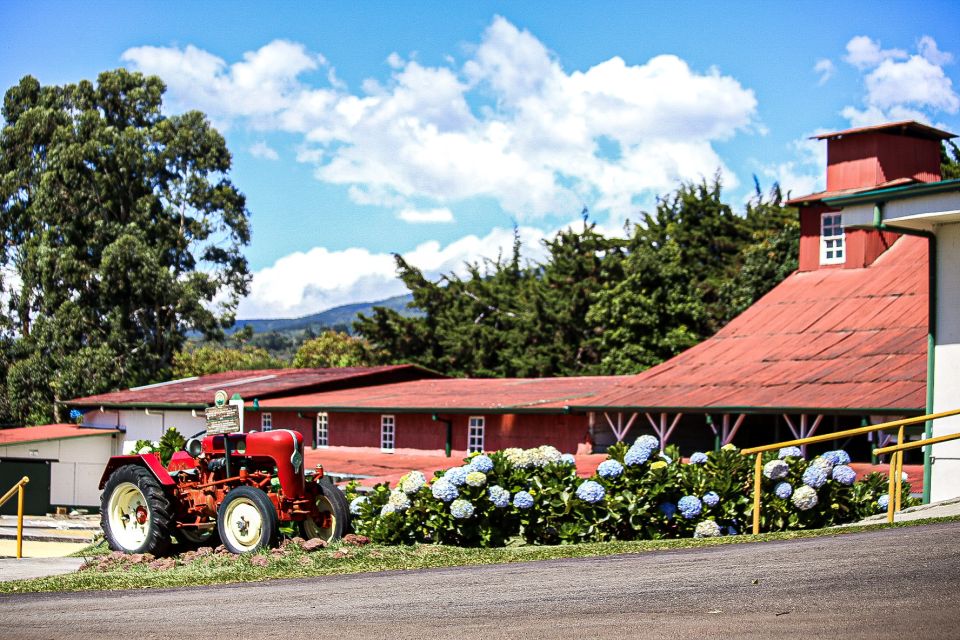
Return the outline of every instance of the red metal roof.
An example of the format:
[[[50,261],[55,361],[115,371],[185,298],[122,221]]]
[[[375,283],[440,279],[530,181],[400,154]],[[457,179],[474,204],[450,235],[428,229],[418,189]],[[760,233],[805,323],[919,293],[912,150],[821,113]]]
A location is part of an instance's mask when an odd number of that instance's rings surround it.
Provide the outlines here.
[[[120,433],[118,429],[85,427],[75,424],[50,424],[41,426],[5,429],[0,429],[0,446],[61,439],[105,435]]]
[[[583,410],[615,408],[697,410],[740,409],[753,412],[793,409],[894,413],[919,411],[925,407],[927,314],[927,240],[903,236],[869,267],[857,269],[828,269],[794,273],[712,337],[668,361],[635,376],[613,382],[609,390],[587,402],[570,402],[571,408]]]
[[[914,136],[940,140],[944,140],[956,137],[955,134],[910,120],[906,120],[850,129],[811,136],[811,139],[827,139],[855,134],[882,132],[886,133],[899,134],[909,133]]]
[[[792,205],[808,204],[830,198],[856,194],[881,189],[907,185],[920,182],[912,178],[897,178],[883,183],[858,187],[854,187],[845,189],[837,189],[830,191],[823,191],[793,198],[787,200],[785,204]]]
[[[290,396],[259,401],[260,409],[275,408],[353,411],[438,412],[463,412],[480,410],[501,413],[559,412],[572,403],[583,402],[609,389],[611,385],[628,377],[584,377],[553,378],[471,379],[470,378],[421,380],[356,389],[347,389]]]
[[[104,406],[117,407],[130,406],[177,405],[200,408],[212,404],[215,392],[222,389],[230,395],[237,392],[246,399],[273,397],[279,394],[350,385],[355,386],[394,382],[419,378],[437,377],[441,374],[413,365],[389,365],[391,366],[308,369],[280,369],[231,371],[177,380],[70,400],[65,403],[70,406]]]

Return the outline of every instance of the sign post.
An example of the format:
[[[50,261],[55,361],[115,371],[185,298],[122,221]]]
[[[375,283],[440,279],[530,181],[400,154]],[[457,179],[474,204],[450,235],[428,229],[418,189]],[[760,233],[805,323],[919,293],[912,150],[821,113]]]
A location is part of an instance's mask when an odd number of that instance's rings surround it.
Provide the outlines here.
[[[215,395],[213,407],[207,408],[205,412],[206,422],[206,432],[208,436],[217,435],[223,435],[225,469],[227,477],[231,477],[230,462],[230,434],[242,432],[243,402],[239,395],[235,394],[228,404],[226,391],[219,390]]]

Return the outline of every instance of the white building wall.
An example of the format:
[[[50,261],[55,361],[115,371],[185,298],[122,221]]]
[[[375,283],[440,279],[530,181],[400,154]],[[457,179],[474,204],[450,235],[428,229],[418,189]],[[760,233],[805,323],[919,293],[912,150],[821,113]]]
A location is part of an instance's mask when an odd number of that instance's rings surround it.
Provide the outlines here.
[[[102,426],[112,426],[125,430],[122,453],[130,453],[136,441],[142,439],[154,441],[159,439],[168,428],[174,427],[186,438],[206,429],[204,414],[198,410],[195,417],[191,410],[158,410],[130,409],[101,411],[97,409],[86,412],[84,416],[84,423]]]
[[[937,343],[935,348],[934,413],[960,408],[960,224],[954,223],[936,227],[937,236],[938,282],[937,317]],[[931,500],[936,501],[960,496],[960,440],[933,445],[933,461],[931,483]],[[960,415],[935,421],[933,425],[933,436],[960,433]]]

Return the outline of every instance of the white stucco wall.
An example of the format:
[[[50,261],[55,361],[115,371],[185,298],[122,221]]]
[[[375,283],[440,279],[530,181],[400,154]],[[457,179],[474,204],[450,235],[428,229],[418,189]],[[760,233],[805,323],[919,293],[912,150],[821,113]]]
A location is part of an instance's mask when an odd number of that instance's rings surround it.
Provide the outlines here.
[[[84,423],[102,426],[111,426],[125,429],[123,453],[129,453],[138,439],[158,440],[167,428],[174,427],[186,438],[206,428],[205,418],[200,410],[195,418],[190,410],[158,410],[150,409],[148,414],[144,409],[128,410],[109,410],[102,412],[98,409],[85,412]]]
[[[938,259],[937,342],[935,349],[934,413],[960,408],[960,223],[936,226]],[[960,496],[960,439],[932,446],[933,456],[931,495],[933,501]],[[960,433],[960,415],[935,421],[933,425],[933,436]]]
[[[34,458],[42,460],[52,460],[51,471],[50,503],[56,505],[83,506],[99,506],[99,481],[108,460],[113,455],[119,450],[121,434],[103,434],[88,436],[0,446],[0,457],[21,458]]]

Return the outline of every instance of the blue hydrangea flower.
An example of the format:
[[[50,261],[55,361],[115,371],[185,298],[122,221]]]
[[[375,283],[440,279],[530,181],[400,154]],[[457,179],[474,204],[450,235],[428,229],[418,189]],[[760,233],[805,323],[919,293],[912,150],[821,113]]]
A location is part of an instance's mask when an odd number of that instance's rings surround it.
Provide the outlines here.
[[[457,519],[468,519],[474,514],[475,508],[470,502],[464,499],[457,499],[452,502],[450,508],[452,516]]]
[[[883,494],[877,499],[877,504],[879,511],[887,511],[889,507],[889,503],[890,499],[889,494]]]
[[[821,457],[829,461],[834,465],[847,465],[852,460],[845,450],[834,450],[824,453]]]
[[[818,489],[823,486],[827,479],[830,471],[824,464],[821,464],[817,461],[813,461],[803,473],[802,480],[804,484],[814,489]]]
[[[665,454],[666,453],[661,452],[659,457],[664,460],[667,464],[671,464],[672,462],[672,458]]]
[[[565,453],[567,454],[562,454],[559,463],[567,465],[575,466],[576,462],[575,458],[573,454]]]
[[[431,487],[432,494],[435,498],[444,502],[450,502],[459,496],[459,491],[453,484],[444,478],[440,478],[433,483]]]
[[[388,502],[381,507],[380,516],[383,517],[392,514],[396,512],[395,506]]]
[[[822,456],[818,456],[810,463],[818,465],[824,468],[827,474],[829,475],[835,465],[833,458],[829,458]]]
[[[670,502],[661,503],[658,507],[659,511],[665,515],[668,519],[673,517],[676,513],[677,509],[676,505]]]
[[[659,449],[659,440],[655,437],[651,435],[642,435],[636,440],[632,446],[639,449],[646,449],[649,451]]]
[[[776,495],[780,498],[785,500],[790,498],[793,493],[793,487],[787,482],[780,482],[774,487],[774,491]]]
[[[360,515],[362,506],[368,502],[368,498],[364,496],[359,497],[355,498],[351,501],[349,509],[350,513],[355,516]]]
[[[624,458],[624,461],[627,466],[636,466],[645,463],[650,458],[651,450],[634,446],[629,449]]]
[[[689,462],[691,464],[703,464],[707,462],[708,458],[706,454],[698,451],[690,455]]]
[[[519,491],[514,495],[513,502],[514,506],[519,509],[530,509],[534,504],[534,500],[531,494],[526,491]]]
[[[76,409],[71,409],[69,413],[69,415],[70,419],[75,421],[81,418],[82,418],[83,414],[80,410]]]
[[[818,497],[815,489],[808,485],[803,485],[795,490],[792,496],[792,502],[799,510],[804,511],[809,510],[816,506],[818,502]]]
[[[595,481],[587,480],[580,484],[576,491],[577,497],[587,503],[594,504],[604,499],[605,495],[605,488]]]
[[[492,460],[488,455],[481,454],[474,457],[467,466],[468,466],[470,471],[477,471],[483,473],[488,473],[493,470],[494,464]]]
[[[696,525],[694,533],[694,538],[720,537],[722,533],[720,528],[714,520],[704,520]]]
[[[778,453],[778,458],[783,459],[788,457],[792,457],[803,458],[802,450],[796,446],[788,446],[780,449]]]
[[[714,491],[709,491],[702,496],[703,503],[712,508],[718,504],[720,500],[720,496]]]
[[[727,531],[727,535],[738,535],[738,531],[735,527],[731,526],[728,526]]]
[[[851,486],[855,483],[856,477],[856,472],[849,466],[845,464],[841,464],[834,467],[832,473],[832,478],[840,484],[844,486]]]
[[[411,471],[402,478],[399,484],[402,491],[407,494],[410,495],[417,493],[426,483],[426,479],[423,473],[419,471]]]
[[[510,492],[498,485],[493,485],[488,488],[488,497],[495,507],[504,508],[508,506],[510,502]]]
[[[765,477],[773,480],[777,480],[787,476],[789,472],[789,468],[788,464],[781,460],[777,459],[778,460],[772,460],[766,463],[763,468],[763,474]]]
[[[472,471],[466,475],[466,484],[472,487],[478,487],[483,486],[486,482],[487,478],[486,474],[479,471]]]
[[[677,504],[677,508],[681,514],[686,519],[693,519],[700,515],[702,511],[702,503],[700,499],[695,496],[689,495],[681,498]]]
[[[600,477],[607,479],[613,479],[619,477],[624,471],[623,465],[615,459],[609,459],[602,462],[597,468],[597,472]]]
[[[461,466],[462,467],[455,467],[448,469],[442,477],[452,484],[457,487],[461,486],[465,483],[467,474],[468,473],[467,469]]]

